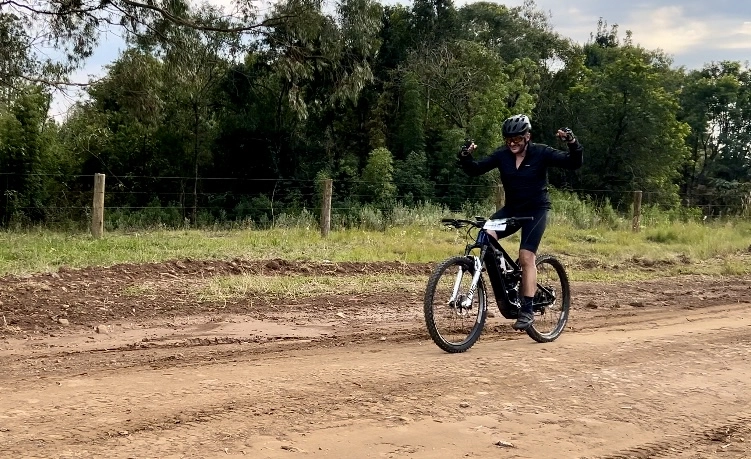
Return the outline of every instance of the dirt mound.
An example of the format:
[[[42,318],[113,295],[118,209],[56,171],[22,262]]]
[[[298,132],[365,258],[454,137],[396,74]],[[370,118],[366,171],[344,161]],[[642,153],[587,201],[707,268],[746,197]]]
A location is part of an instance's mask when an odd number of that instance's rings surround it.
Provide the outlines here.
[[[41,273],[25,276],[7,276],[0,278],[0,333],[25,331],[40,332],[77,327],[90,327],[102,322],[113,320],[153,319],[160,316],[188,315],[221,310],[226,313],[245,313],[262,314],[264,307],[280,300],[262,297],[253,299],[255,309],[248,311],[247,301],[221,305],[197,299],[191,288],[197,281],[217,276],[244,275],[280,276],[289,275],[318,276],[354,276],[380,274],[428,275],[433,266],[429,264],[408,264],[396,262],[359,263],[355,262],[298,262],[280,259],[254,261],[238,259],[228,261],[183,259],[159,263],[129,263],[103,267],[91,267],[80,269],[60,268],[57,272]]]

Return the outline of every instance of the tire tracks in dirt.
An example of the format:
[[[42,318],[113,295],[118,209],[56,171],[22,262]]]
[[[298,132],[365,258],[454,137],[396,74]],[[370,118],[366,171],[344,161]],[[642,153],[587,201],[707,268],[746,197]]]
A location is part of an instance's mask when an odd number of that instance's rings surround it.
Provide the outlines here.
[[[719,401],[696,412],[693,405],[710,391],[701,386],[711,380],[721,391],[739,383],[747,374],[733,374],[733,364],[749,362],[748,323],[739,307],[725,314],[703,314],[685,330],[680,322],[683,311],[663,317],[653,326],[620,327],[568,334],[554,345],[536,346],[520,335],[502,342],[496,339],[481,340],[469,353],[458,356],[444,355],[428,342],[365,344],[338,348],[297,350],[273,355],[247,355],[240,353],[210,362],[180,362],[148,371],[131,368],[64,379],[59,386],[52,381],[39,381],[37,387],[12,395],[2,403],[18,406],[57,387],[67,390],[34,404],[39,415],[26,406],[25,418],[15,420],[29,430],[28,438],[20,435],[2,445],[5,451],[20,453],[67,450],[111,457],[142,456],[145,450],[156,456],[184,455],[216,457],[208,450],[195,445],[223,445],[231,451],[258,448],[255,438],[271,438],[302,451],[310,450],[306,437],[325,435],[327,430],[355,429],[358,423],[389,426],[393,429],[411,429],[427,421],[442,424],[463,423],[484,415],[492,433],[515,436],[521,457],[545,457],[524,434],[525,429],[542,430],[558,442],[577,435],[575,424],[592,418],[605,427],[595,429],[595,438],[616,427],[631,429],[635,438],[646,437],[637,445],[623,439],[609,439],[617,447],[601,457],[650,457],[669,453],[691,438],[737,424]],[[69,423],[79,428],[56,434],[40,446],[38,432],[49,432],[65,412]],[[592,441],[582,450],[603,451],[609,446]],[[712,426],[712,430],[696,431],[696,425]],[[518,358],[525,353],[530,360],[520,365]],[[581,401],[596,398],[600,407]],[[623,401],[608,398],[628,399],[632,406],[624,408]],[[689,384],[682,381],[689,377],[697,378]],[[675,406],[663,402],[668,395]],[[740,395],[749,388],[737,386]]]

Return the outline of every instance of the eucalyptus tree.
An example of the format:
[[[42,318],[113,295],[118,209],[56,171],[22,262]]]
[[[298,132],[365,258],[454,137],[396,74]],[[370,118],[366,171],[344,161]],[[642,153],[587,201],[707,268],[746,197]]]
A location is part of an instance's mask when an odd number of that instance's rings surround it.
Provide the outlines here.
[[[738,211],[749,188],[748,184],[751,180],[751,103],[751,71],[737,62],[726,61],[707,64],[701,69],[690,72],[685,79],[685,84],[681,94],[681,117],[692,127],[687,142],[690,153],[682,169],[681,189],[685,202],[692,205],[714,205],[718,211],[728,207]]]
[[[5,225],[12,219],[20,223],[43,220],[47,213],[47,207],[52,197],[50,183],[53,181],[50,176],[56,169],[53,156],[53,149],[56,133],[54,124],[48,122],[46,114],[49,104],[49,95],[36,86],[26,84],[23,89],[18,88],[13,102],[0,112],[0,189],[3,193],[3,198],[0,202],[0,219]]]
[[[277,196],[308,196],[315,190],[301,188],[299,180],[291,189],[284,185],[298,179],[311,180],[319,175],[336,176],[337,169],[346,169],[347,180],[353,185],[368,151],[367,135],[361,127],[364,116],[358,101],[363,90],[373,79],[371,68],[379,45],[381,6],[370,0],[345,0],[336,4],[333,10],[325,9],[320,2],[295,0],[275,4],[269,14],[295,17],[260,39],[249,44],[242,62],[232,66],[221,84],[221,94],[217,100],[220,116],[215,150],[223,152],[222,157],[215,156],[216,171],[226,174],[264,180],[245,184],[244,193],[251,191]]]
[[[458,10],[463,38],[477,42],[494,51],[506,61],[510,62],[516,59],[529,59],[543,66],[548,60],[556,58],[569,47],[569,43],[552,29],[550,14],[538,9],[534,1],[526,0],[522,6],[512,7],[485,1],[481,1],[467,4]]]
[[[39,66],[25,68],[20,78],[53,85],[66,84],[71,71],[81,66],[99,46],[102,36],[108,33],[136,36],[156,31],[166,22],[191,29],[247,36],[258,36],[266,33],[272,27],[291,18],[283,16],[263,16],[253,0],[236,0],[231,11],[222,16],[222,23],[198,21],[191,17],[189,3],[184,0],[155,0],[151,1],[125,0],[79,0],[75,1],[57,0],[20,1],[2,0],[0,4],[0,14],[11,16],[27,30],[33,31],[34,39],[30,44]],[[10,48],[12,43],[2,42],[2,49]],[[0,84],[8,84],[7,79]]]
[[[279,27],[262,41],[258,52],[260,60],[268,66],[271,76],[277,83],[273,88],[277,103],[270,115],[274,117],[277,135],[269,139],[271,149],[270,154],[278,158],[289,139],[288,133],[311,134],[302,142],[313,141],[304,148],[318,152],[324,157],[296,156],[289,166],[293,169],[299,169],[300,161],[320,159],[330,164],[338,160],[337,155],[344,149],[331,147],[341,140],[340,136],[351,134],[351,128],[344,132],[337,130],[338,121],[356,104],[363,89],[373,81],[372,64],[380,45],[379,35],[380,31],[381,7],[377,2],[370,0],[343,0],[337,3],[334,13],[326,13],[317,2],[305,3],[296,0],[275,5],[277,15],[283,15],[305,4],[305,16],[299,21],[289,21],[285,27]],[[294,117],[286,116],[290,110]]]
[[[23,90],[27,83],[23,77],[36,71],[36,58],[33,52],[34,37],[30,33],[28,22],[16,14],[3,11],[0,7],[0,107],[8,105],[16,93]]]
[[[449,199],[452,206],[458,205],[467,197],[454,193],[456,180],[463,180],[461,174],[457,174],[454,156],[466,136],[472,137],[480,147],[479,154],[489,154],[501,141],[501,124],[505,118],[516,112],[528,112],[533,108],[535,100],[526,81],[525,77],[533,63],[528,60],[519,60],[506,64],[498,54],[478,43],[460,40],[433,46],[427,46],[414,50],[402,69],[404,82],[416,81],[420,89],[419,96],[425,125],[426,153],[432,177],[439,184],[436,188],[437,192]],[[487,176],[476,180],[489,180]]]
[[[202,167],[211,164],[213,160],[211,147],[216,135],[217,115],[214,109],[217,90],[233,60],[238,58],[243,43],[238,35],[192,27],[184,27],[164,18],[154,29],[134,38],[133,42],[163,63],[162,84],[164,88],[161,94],[164,103],[170,110],[162,120],[173,135],[173,144],[171,149],[185,155],[176,163],[184,166],[179,173],[180,177],[192,177],[192,209],[189,215],[192,223],[196,221],[199,202],[199,186]],[[223,16],[223,10],[205,5],[194,11],[184,13],[192,24],[212,24],[219,29],[229,29],[232,25]],[[185,179],[180,179],[180,189],[185,191]]]

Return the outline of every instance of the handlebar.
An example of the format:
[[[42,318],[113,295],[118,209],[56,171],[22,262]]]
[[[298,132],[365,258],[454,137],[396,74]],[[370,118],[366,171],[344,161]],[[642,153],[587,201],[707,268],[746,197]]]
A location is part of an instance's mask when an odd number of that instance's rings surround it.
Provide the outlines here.
[[[486,218],[480,216],[476,216],[474,221],[472,220],[463,219],[443,218],[441,221],[442,224],[456,228],[460,228],[468,226],[472,226],[476,228],[483,228],[484,224],[488,221]],[[513,225],[522,221],[530,221],[535,218],[530,216],[528,217],[509,217],[499,220],[505,220],[507,224]]]

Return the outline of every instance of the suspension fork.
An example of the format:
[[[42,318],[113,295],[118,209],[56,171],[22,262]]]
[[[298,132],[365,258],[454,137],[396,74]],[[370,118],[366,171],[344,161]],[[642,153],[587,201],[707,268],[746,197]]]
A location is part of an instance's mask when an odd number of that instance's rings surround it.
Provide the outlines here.
[[[482,273],[482,257],[486,249],[484,247],[480,256],[472,256],[474,267],[474,272],[468,293],[462,302],[459,306],[465,308],[469,308],[472,303],[474,295],[476,291],[479,279]],[[451,304],[456,304],[457,297],[459,292],[460,283],[464,272],[464,268],[460,266],[459,271],[456,276],[450,301]]]

